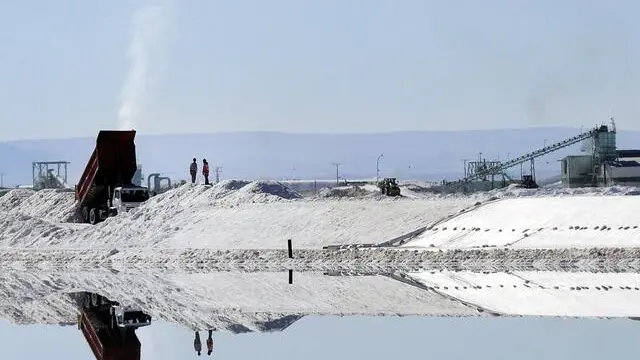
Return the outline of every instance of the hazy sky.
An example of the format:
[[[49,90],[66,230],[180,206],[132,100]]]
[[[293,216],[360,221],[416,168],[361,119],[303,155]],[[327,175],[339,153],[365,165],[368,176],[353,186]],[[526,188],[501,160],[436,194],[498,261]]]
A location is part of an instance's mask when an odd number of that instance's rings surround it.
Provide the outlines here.
[[[229,334],[215,335],[215,355],[209,358],[204,352],[199,358],[193,349],[193,333],[185,329],[159,322],[138,331],[142,346],[142,360],[225,359],[256,359],[263,358],[289,360],[298,359],[360,359],[385,360],[397,358],[458,359],[518,359],[522,360],[547,359],[561,360],[572,359],[636,359],[639,352],[636,343],[640,330],[638,322],[624,319],[605,320],[543,318],[506,318],[364,317],[349,317],[339,318],[326,316],[304,318],[282,332],[233,335]],[[3,347],[3,359],[10,360],[27,359],[83,360],[94,359],[78,327],[32,326],[12,325],[2,321],[0,325],[1,343]],[[206,333],[201,331],[201,341],[205,341]]]
[[[615,115],[621,128],[640,129],[638,102],[640,46],[637,18],[640,7],[636,1],[541,0],[443,1],[411,0],[235,0],[231,1],[119,0],[106,2],[77,0],[48,1],[27,0],[0,2],[0,139],[94,136],[99,128],[133,127],[142,132],[204,132],[262,130],[297,132],[361,132],[407,130],[442,130],[557,125],[577,126],[601,122]]]

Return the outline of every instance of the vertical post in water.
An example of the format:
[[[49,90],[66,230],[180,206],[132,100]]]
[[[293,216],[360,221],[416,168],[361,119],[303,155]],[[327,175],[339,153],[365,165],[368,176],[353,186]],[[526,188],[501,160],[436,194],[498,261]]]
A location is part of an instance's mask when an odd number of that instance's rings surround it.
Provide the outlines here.
[[[291,260],[293,258],[292,243],[292,239],[288,239],[288,256]],[[293,284],[293,270],[291,269],[289,269],[289,284]]]

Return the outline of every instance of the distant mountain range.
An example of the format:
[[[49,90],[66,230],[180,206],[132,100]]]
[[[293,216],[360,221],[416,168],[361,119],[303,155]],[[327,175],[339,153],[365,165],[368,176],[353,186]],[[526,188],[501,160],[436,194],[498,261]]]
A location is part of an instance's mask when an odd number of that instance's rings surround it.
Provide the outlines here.
[[[145,174],[158,172],[175,179],[186,179],[189,165],[193,157],[207,159],[212,167],[220,164],[223,168],[222,178],[249,179],[332,179],[337,175],[334,163],[340,163],[339,176],[348,179],[375,178],[377,158],[381,153],[380,176],[393,176],[403,179],[441,180],[460,178],[463,173],[463,159],[474,160],[482,157],[504,160],[578,134],[581,129],[567,128],[531,128],[499,130],[443,132],[403,132],[368,134],[291,134],[268,132],[252,132],[197,134],[152,135],[138,134],[136,139],[138,158]],[[5,173],[4,186],[31,184],[33,161],[69,161],[69,184],[75,184],[83,170],[95,144],[95,138],[85,138],[0,142],[0,173]],[[538,177],[552,176],[559,173],[558,160],[567,155],[580,153],[579,146],[575,145],[536,161]],[[618,148],[640,148],[640,131],[618,131]],[[519,176],[520,168],[512,170],[515,176]]]

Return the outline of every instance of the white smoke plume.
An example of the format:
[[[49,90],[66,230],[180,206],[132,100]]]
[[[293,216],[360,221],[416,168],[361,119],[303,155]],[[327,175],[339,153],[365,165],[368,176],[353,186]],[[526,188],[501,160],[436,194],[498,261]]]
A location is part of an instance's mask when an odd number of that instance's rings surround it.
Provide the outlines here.
[[[163,34],[168,24],[169,2],[162,3],[158,0],[150,0],[139,8],[133,19],[133,31],[127,54],[129,61],[128,73],[120,95],[121,104],[118,112],[119,126],[120,130],[130,130],[139,125],[142,105],[147,94],[147,83],[149,75],[149,67],[153,57],[164,38]]]

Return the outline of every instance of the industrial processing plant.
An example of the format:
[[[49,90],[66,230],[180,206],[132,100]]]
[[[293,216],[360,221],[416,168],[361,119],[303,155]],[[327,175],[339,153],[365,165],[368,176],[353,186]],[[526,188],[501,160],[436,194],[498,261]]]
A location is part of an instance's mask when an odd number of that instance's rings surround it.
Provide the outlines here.
[[[482,159],[465,163],[465,173],[463,178],[452,182],[444,182],[440,188],[444,191],[460,191],[464,192],[485,191],[508,186],[514,184],[528,188],[536,188],[535,161],[539,158],[576,144],[584,143],[583,149],[587,154],[567,156],[561,160],[561,184],[565,187],[592,187],[617,185],[640,186],[640,150],[617,150],[615,121],[612,117],[610,125],[601,125],[556,143],[551,144],[504,162]],[[521,171],[521,179],[513,179],[506,171],[519,165],[521,169],[528,164],[528,175]]]

